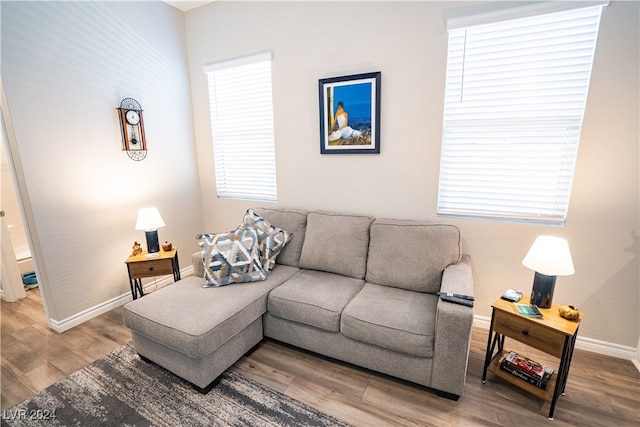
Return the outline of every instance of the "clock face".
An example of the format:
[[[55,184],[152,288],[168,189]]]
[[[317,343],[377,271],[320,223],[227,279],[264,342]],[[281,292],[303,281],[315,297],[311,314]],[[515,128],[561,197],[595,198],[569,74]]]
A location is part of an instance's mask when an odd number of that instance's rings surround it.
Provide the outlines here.
[[[132,110],[130,110],[126,112],[126,117],[125,115],[127,122],[131,125],[136,125],[139,123],[140,119],[139,115],[136,111]]]

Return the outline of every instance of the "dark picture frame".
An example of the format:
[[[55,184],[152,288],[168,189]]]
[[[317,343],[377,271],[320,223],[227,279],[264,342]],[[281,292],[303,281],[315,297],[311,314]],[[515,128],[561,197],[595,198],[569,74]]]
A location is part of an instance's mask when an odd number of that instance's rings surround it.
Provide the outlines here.
[[[320,135],[320,154],[380,154],[380,98],[381,72],[374,72],[338,77],[319,79]]]

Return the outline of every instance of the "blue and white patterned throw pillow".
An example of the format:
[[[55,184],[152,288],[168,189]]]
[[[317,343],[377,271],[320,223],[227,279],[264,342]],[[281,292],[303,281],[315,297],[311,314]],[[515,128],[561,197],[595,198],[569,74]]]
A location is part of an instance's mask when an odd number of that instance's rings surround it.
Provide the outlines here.
[[[275,226],[270,223],[252,209],[248,209],[243,220],[243,227],[253,227],[257,230],[261,255],[260,257],[263,267],[267,273],[272,271],[275,265],[277,256],[284,248],[287,243],[293,238],[293,234],[281,228]]]
[[[267,276],[260,259],[260,246],[256,228],[243,226],[231,232],[215,234],[202,234],[197,236],[198,244],[204,248],[203,259],[205,274],[205,287],[217,287],[230,284],[265,280]]]

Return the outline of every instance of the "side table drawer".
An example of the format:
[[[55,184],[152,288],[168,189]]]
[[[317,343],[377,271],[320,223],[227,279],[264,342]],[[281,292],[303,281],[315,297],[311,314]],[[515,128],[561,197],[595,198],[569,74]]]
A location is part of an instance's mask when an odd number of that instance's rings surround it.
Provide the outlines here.
[[[515,314],[509,314],[496,309],[494,315],[494,330],[499,333],[517,340],[525,344],[538,349],[559,358],[561,357],[564,344],[565,336],[563,333],[546,327],[534,321]]]
[[[139,278],[173,274],[172,259],[162,259],[160,260],[147,260],[143,262],[130,263],[129,266],[131,278]]]

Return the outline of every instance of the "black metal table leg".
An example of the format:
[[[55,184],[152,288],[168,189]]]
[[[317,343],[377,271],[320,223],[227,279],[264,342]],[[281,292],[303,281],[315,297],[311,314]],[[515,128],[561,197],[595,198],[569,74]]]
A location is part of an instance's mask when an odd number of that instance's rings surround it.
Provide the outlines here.
[[[133,299],[144,296],[144,294],[141,279],[130,279],[130,285]]]
[[[487,369],[490,363],[496,343],[498,338],[498,334],[496,333],[492,343],[493,328],[494,314],[495,309],[493,309],[492,314],[489,331],[484,365],[482,377],[482,383],[485,384],[486,380]]]

